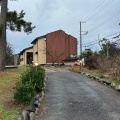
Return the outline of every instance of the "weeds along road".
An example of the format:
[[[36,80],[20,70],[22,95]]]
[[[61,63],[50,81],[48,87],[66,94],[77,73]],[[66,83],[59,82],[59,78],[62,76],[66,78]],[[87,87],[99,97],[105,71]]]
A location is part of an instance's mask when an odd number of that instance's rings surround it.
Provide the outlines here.
[[[74,73],[67,71],[63,71],[59,72],[55,71],[50,71],[50,69],[47,73],[48,75],[47,86],[47,90],[45,96],[45,101],[46,101],[43,106],[44,106],[44,113],[36,118],[36,120],[120,120],[120,93],[110,88],[95,81],[93,81],[84,76],[80,74]]]

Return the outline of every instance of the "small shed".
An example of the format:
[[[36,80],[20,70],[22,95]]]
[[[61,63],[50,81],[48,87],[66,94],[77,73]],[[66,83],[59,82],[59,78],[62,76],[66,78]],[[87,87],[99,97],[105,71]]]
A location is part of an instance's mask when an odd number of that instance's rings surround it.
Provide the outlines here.
[[[67,59],[61,60],[63,61],[65,65],[70,65],[71,66],[76,62],[78,62],[76,61],[80,58],[74,57],[68,57]]]

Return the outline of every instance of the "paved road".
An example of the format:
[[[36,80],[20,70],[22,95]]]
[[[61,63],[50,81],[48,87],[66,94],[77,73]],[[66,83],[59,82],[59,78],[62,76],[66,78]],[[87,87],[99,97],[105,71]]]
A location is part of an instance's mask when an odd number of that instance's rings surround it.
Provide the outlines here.
[[[82,75],[66,71],[59,72],[55,71],[50,71],[50,69],[48,73],[47,73],[49,78],[47,82],[47,87],[48,91],[46,91],[45,99],[46,103],[44,106],[45,111],[44,111],[43,115],[39,116],[38,116],[36,120],[120,120],[120,93],[110,88],[95,81],[90,80],[86,77]]]

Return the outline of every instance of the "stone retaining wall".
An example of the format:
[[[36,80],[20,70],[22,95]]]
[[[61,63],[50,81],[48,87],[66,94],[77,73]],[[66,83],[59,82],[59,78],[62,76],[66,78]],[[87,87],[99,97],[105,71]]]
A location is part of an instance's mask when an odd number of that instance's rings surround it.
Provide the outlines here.
[[[19,116],[18,120],[35,120],[36,116],[37,115],[41,105],[41,101],[42,102],[44,97],[46,84],[46,80],[49,78],[46,76],[44,82],[44,87],[41,93],[37,94],[31,101],[30,106],[26,108],[22,111],[22,115]]]

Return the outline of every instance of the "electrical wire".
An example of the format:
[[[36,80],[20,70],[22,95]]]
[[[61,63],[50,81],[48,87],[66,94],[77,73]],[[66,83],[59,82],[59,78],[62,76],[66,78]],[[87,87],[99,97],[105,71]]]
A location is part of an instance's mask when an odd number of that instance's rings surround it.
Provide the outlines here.
[[[114,1],[110,0],[109,1],[105,0],[107,1],[101,2],[103,3],[99,5],[91,14],[91,15],[88,16],[85,21],[87,21],[87,22],[93,18],[95,14],[99,13],[100,12],[112,3]],[[102,24],[108,23],[106,22],[104,23],[103,23],[97,26],[96,27],[89,30],[90,32],[92,30],[93,32],[93,30],[98,28],[99,27],[104,26]],[[74,30],[77,30],[78,27],[78,25],[75,29],[70,32],[71,33],[77,32]],[[109,21],[108,20],[108,22],[109,22]]]
[[[103,38],[112,39],[115,37],[116,37],[120,35],[120,32],[118,32],[104,37]],[[85,45],[86,45],[96,42],[96,40],[86,43],[82,44]],[[103,39],[101,38],[98,40],[102,40]],[[110,36],[114,36],[114,37],[112,37]],[[117,35],[115,36],[113,35]]]
[[[107,23],[115,19],[115,17],[119,17],[120,15],[120,10],[119,13],[118,13],[115,15],[114,15],[110,18],[106,20],[102,23],[94,27],[87,31],[89,31],[90,32],[95,30],[101,27]]]
[[[105,9],[106,7],[108,7],[112,2],[115,2],[113,0],[109,0],[109,1],[106,0],[106,1],[103,2],[99,7],[96,8],[95,10],[93,11],[93,13],[86,19],[86,22],[87,22],[92,19],[95,15],[98,15],[98,13]],[[106,1],[107,1],[107,2]],[[106,2],[106,3],[105,2]],[[104,4],[105,3],[105,4]]]
[[[105,1],[100,5],[98,5],[100,6],[96,8],[91,14],[90,16],[89,14],[89,18],[88,16],[85,21],[87,21],[87,22],[93,18],[93,15],[97,14],[98,15],[97,13],[101,12],[101,11],[111,4],[111,3],[115,1],[111,0],[109,0],[108,2],[107,0]],[[99,27],[103,26],[103,24],[105,24],[110,21],[104,21],[106,22],[99,25],[94,28],[93,28],[88,31],[96,29]]]
[[[103,3],[98,6],[91,14],[91,15],[88,16],[86,19],[87,21],[94,17],[97,13],[101,12],[105,8],[113,2],[113,0],[109,0],[109,1],[105,0],[104,2],[102,2]],[[69,33],[75,33],[77,29],[78,30],[78,25],[77,24],[79,23],[76,23],[74,26],[76,26],[75,28],[70,31]],[[71,29],[71,26],[67,28],[68,25],[66,24],[64,25],[65,29],[67,29],[69,31]],[[78,18],[78,16],[75,17],[73,18]],[[69,23],[68,23],[69,24]],[[77,26],[76,25],[77,25]],[[93,29],[93,28],[92,29]]]
[[[97,10],[97,12],[100,12],[101,9],[103,9],[108,6],[109,3],[110,4],[111,2],[113,2],[112,0],[109,0],[109,1],[106,0],[106,1],[103,2],[101,5],[99,5],[99,7],[96,8],[96,9],[93,11],[93,13],[91,13],[91,15],[89,15],[89,17],[87,19],[90,19],[94,15],[94,13],[96,14],[96,10]],[[74,32],[77,29],[78,26],[75,29],[70,31],[70,33]],[[68,32],[71,27],[71,26],[69,28],[67,28],[67,24],[65,25],[65,30],[66,28],[68,29]],[[78,18],[78,16],[74,17],[74,18]],[[77,24],[75,24],[76,26]],[[107,1],[107,2],[106,1]],[[105,2],[106,2],[106,3]],[[105,4],[104,3],[105,3]],[[98,9],[98,10],[97,9]]]
[[[83,44],[85,47],[88,47],[92,45],[98,44],[99,42],[103,42],[103,38],[106,38],[107,39],[109,37],[109,39],[108,40],[110,40],[110,42],[115,42],[116,39],[115,39],[116,37],[120,37],[120,32],[115,33],[108,36],[107,36],[100,39],[98,41],[95,40],[95,41],[92,41],[85,44]],[[113,35],[115,35],[114,38]],[[114,41],[113,38],[115,39]],[[112,36],[111,38],[110,36]],[[110,39],[111,39],[111,40]]]

